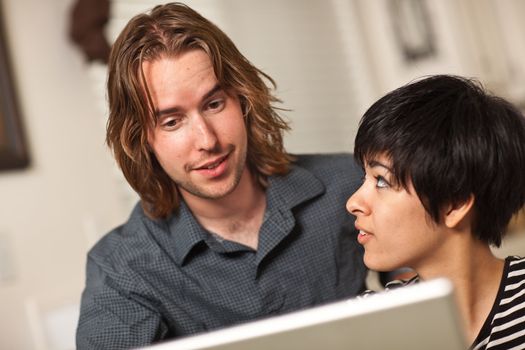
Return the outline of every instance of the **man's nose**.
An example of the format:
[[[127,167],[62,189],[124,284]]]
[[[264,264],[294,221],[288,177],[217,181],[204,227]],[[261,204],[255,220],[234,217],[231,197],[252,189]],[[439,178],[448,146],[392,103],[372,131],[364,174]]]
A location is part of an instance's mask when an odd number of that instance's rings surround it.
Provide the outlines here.
[[[195,143],[198,149],[208,151],[213,150],[217,146],[218,140],[215,129],[212,123],[200,114],[196,114],[193,119],[193,129],[195,137]]]

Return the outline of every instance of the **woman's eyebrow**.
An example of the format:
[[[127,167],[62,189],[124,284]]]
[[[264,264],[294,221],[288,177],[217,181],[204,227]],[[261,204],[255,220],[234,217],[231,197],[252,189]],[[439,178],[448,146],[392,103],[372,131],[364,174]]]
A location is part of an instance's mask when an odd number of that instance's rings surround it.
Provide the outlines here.
[[[372,168],[376,167],[380,167],[384,168],[390,172],[392,173],[393,172],[391,167],[390,166],[383,163],[379,161],[375,160],[370,160],[368,163],[368,167]]]

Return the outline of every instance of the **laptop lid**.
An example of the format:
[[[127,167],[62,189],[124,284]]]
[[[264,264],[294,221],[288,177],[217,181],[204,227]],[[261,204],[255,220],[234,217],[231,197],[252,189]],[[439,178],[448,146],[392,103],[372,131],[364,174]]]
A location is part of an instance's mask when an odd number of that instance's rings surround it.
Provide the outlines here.
[[[254,350],[299,349],[309,350],[330,349],[357,349],[361,350],[390,349],[463,350],[467,348],[454,301],[452,284],[446,279],[436,279],[357,299],[350,299],[270,318],[163,343],[145,348],[149,350],[184,350],[188,349],[233,350],[247,349]]]

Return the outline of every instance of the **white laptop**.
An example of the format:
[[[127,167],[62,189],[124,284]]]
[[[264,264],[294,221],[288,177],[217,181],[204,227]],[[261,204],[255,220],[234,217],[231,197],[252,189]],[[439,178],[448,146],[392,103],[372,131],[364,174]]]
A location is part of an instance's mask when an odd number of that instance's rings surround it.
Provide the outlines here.
[[[281,349],[322,350],[354,349],[358,350],[387,349],[464,350],[468,348],[462,331],[453,296],[453,288],[450,282],[444,279],[437,279],[357,299],[337,302],[275,317],[265,319],[181,339],[175,340],[144,348],[150,350],[177,350],[198,349],[221,350],[276,350]]]

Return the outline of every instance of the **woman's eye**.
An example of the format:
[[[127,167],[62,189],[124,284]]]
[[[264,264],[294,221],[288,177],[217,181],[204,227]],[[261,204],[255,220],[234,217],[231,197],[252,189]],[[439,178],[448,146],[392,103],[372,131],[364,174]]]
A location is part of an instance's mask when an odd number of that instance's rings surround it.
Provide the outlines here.
[[[376,187],[379,188],[385,188],[389,187],[389,184],[384,177],[380,176],[376,176]]]

